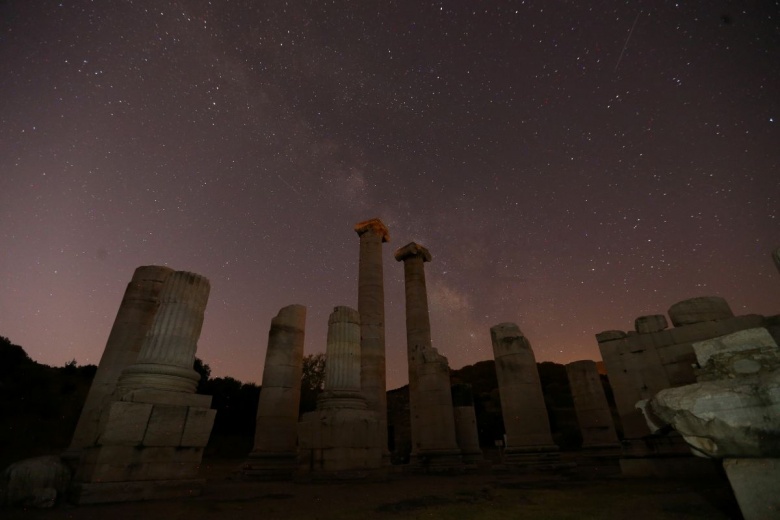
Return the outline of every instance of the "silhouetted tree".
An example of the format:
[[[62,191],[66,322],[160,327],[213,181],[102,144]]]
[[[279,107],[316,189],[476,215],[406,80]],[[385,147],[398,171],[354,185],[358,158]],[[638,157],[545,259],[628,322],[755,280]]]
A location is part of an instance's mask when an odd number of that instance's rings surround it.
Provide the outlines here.
[[[326,357],[324,353],[304,355],[303,362],[303,368],[301,382],[301,398],[299,410],[300,414],[315,410],[317,398],[324,388],[325,376]]]

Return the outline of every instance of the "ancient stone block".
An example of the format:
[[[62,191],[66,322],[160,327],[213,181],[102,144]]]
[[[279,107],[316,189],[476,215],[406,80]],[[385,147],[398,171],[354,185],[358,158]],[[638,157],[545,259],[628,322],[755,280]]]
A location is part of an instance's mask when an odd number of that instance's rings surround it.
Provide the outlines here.
[[[684,300],[673,305],[668,309],[668,314],[674,326],[676,327],[709,321],[725,319],[735,316],[724,298],[714,296],[708,297],[698,297]]]
[[[181,439],[187,414],[187,408],[179,406],[154,405],[146,431],[143,442],[144,446],[180,446]]]
[[[610,330],[608,331],[604,331],[596,334],[596,339],[598,343],[613,341],[622,339],[626,337],[626,333],[624,331],[614,330]]]
[[[664,315],[657,314],[655,315],[642,316],[635,319],[635,330],[640,334],[646,334],[660,331],[666,329],[668,325],[666,318]]]
[[[106,422],[102,433],[99,439],[100,444],[109,445],[119,445],[136,446],[142,444],[153,406],[147,403],[132,403],[117,401],[112,403],[108,409]]]
[[[180,445],[187,447],[205,447],[208,442],[216,414],[216,410],[204,408],[198,408],[190,407],[188,410]]]
[[[579,425],[583,440],[583,448],[595,447],[618,446],[618,441],[609,407],[597,369],[595,361],[583,360],[567,364],[566,368]]]

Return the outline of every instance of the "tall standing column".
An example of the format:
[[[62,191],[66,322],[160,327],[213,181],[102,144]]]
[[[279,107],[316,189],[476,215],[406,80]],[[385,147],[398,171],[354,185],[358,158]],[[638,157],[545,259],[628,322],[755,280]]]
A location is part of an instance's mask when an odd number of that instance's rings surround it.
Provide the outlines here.
[[[502,323],[490,329],[503,416],[506,434],[506,458],[508,463],[535,464],[547,457],[537,456],[544,453],[557,452],[558,448],[553,442],[541,384],[534,355],[530,344],[515,323]]]
[[[135,363],[124,370],[118,382],[119,391],[136,388],[150,388],[195,393],[200,377],[193,367],[197,344],[201,331],[210,289],[210,284],[207,278],[197,274],[183,271],[177,271],[170,275],[163,286],[160,295],[160,307],[151,329],[145,339]]]
[[[306,308],[301,305],[291,305],[281,309],[276,317],[272,320],[268,338],[262,385],[257,412],[254,448],[243,468],[244,474],[254,477],[267,479],[282,478],[290,478],[295,470],[296,458],[296,443],[303,360]]]
[[[113,325],[69,447],[63,457],[68,458],[77,457],[80,450],[95,443],[99,432],[100,417],[103,410],[110,402],[121,372],[127,367],[135,362],[145,337],[150,329],[159,306],[159,296],[163,283],[174,270],[167,267],[157,266],[141,266],[136,269],[132,278],[128,284]]]
[[[431,255],[425,247],[413,242],[395,251],[395,260],[404,262],[406,305],[407,348],[409,372],[410,414],[412,430],[412,458],[429,470],[449,470],[461,465],[461,458],[455,435],[454,413],[451,395],[447,359],[432,347],[427,292],[423,263],[431,261]]]
[[[360,238],[358,289],[358,311],[360,315],[361,375],[361,388],[367,402],[369,409],[377,412],[381,425],[380,440],[383,450],[387,451],[388,444],[387,433],[386,368],[384,318],[384,301],[382,244],[389,241],[389,231],[380,219],[376,218],[356,224],[355,229]]]
[[[567,364],[566,369],[579,425],[583,440],[582,448],[615,448],[620,446],[609,407],[595,362],[590,360],[582,360]]]

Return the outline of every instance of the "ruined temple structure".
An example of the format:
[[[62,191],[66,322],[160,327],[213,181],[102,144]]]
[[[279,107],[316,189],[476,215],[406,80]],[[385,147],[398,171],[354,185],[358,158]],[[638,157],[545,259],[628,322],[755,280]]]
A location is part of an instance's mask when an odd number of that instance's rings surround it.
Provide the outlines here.
[[[530,344],[516,324],[512,323],[501,323],[490,329],[503,416],[506,434],[505,455],[504,459],[506,464],[529,466],[542,466],[556,463],[559,459],[559,448],[553,441],[547,412],[535,358]]]
[[[425,247],[413,242],[395,251],[395,260],[404,262],[408,367],[409,373],[409,392],[412,445],[410,464],[424,471],[457,471],[462,469],[461,453],[456,440],[454,411],[450,387],[449,366],[446,358],[432,347],[427,292],[423,263],[431,261],[431,255]]]
[[[151,269],[151,278],[144,278],[149,296],[136,298],[140,317],[136,321],[130,320],[125,333],[135,338],[146,325],[158,278],[165,277],[159,292],[159,305],[136,359],[122,370],[110,397],[100,413],[98,432],[94,441],[82,442],[71,494],[73,501],[82,504],[198,495],[204,481],[198,478],[198,468],[211,431],[216,411],[210,408],[212,397],[194,394],[201,376],[192,368],[210,289],[209,281],[204,276],[182,271],[167,273],[163,270]]]
[[[382,244],[390,240],[388,229],[380,219],[375,218],[355,224],[355,230],[360,239],[358,286],[358,311],[360,315],[360,348],[361,370],[361,388],[369,409],[376,412],[381,422],[380,443],[383,447],[383,457],[385,464],[389,464],[389,457],[387,431],[387,411],[384,312],[384,286],[382,252]]]
[[[684,471],[693,464],[678,458],[689,453],[687,445],[678,437],[670,436],[662,437],[652,436],[637,403],[651,398],[661,390],[696,383],[695,369],[696,357],[692,344],[743,330],[761,327],[776,331],[775,319],[756,315],[735,316],[726,301],[719,297],[697,297],[676,303],[669,308],[668,315],[674,327],[670,328],[664,315],[641,316],[635,320],[635,330],[627,332],[616,330],[601,332],[596,336],[615,399],[624,434],[621,467],[625,475],[663,475],[673,472]]]
[[[582,448],[586,450],[597,450],[609,453],[620,446],[611,413],[595,362],[590,360],[582,360],[566,364],[566,370],[575,407],[575,411],[582,436]]]
[[[297,449],[296,440],[300,399],[306,315],[306,308],[301,305],[290,305],[281,309],[272,320],[269,332],[262,383],[257,412],[254,444],[253,449],[243,467],[242,472],[246,477],[268,480],[291,479],[297,467]]]
[[[780,350],[775,340],[765,328],[754,328],[733,333],[693,344],[697,364],[696,383],[660,391],[642,407],[652,431],[662,431],[667,424],[673,427],[697,455],[721,460],[734,492],[745,520],[780,519],[780,403]]]
[[[356,310],[340,305],[331,314],[328,321],[327,356],[324,392],[319,396],[316,411],[305,414],[298,426],[298,475],[302,477],[323,478],[360,478],[381,473],[385,437],[380,434],[383,425],[376,411],[369,409],[366,398],[361,391],[361,368],[360,315]]]

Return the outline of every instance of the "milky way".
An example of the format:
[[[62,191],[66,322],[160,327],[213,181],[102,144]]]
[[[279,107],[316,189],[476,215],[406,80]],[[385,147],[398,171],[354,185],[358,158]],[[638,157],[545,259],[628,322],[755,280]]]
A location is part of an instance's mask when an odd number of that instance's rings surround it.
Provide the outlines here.
[[[663,313],[677,300],[715,294],[727,299],[736,313],[780,313],[780,279],[769,252],[780,245],[780,9],[777,2],[423,2],[87,1],[7,0],[1,3],[0,76],[0,331],[43,364],[98,363],[125,286],[138,265],[159,264],[203,274],[211,280],[212,291],[198,353],[217,375],[260,382],[270,320],[281,307],[295,302],[308,306],[306,353],[324,351],[327,316],[335,305],[357,306],[358,239],[352,225],[372,217],[382,218],[392,235],[384,250],[389,388],[406,383],[403,270],[391,253],[414,239],[434,255],[427,267],[434,344],[455,368],[491,357],[489,326],[515,321],[532,343],[538,360],[599,359],[594,334],[605,329],[630,329],[637,315]]]

